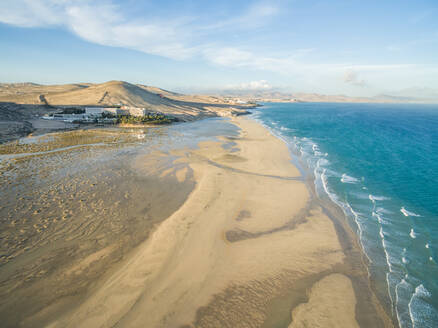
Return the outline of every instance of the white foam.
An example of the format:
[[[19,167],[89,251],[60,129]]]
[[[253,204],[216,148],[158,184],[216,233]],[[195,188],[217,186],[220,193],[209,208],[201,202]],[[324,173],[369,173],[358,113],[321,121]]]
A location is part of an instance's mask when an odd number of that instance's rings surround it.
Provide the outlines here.
[[[377,213],[379,212],[373,211],[372,214],[372,216],[377,218],[378,221],[381,225],[383,222],[382,217]]]
[[[389,272],[392,272],[392,267],[389,253],[388,253],[386,244],[385,237],[383,230],[383,225],[382,227],[383,220],[381,216],[377,213],[373,211],[372,214],[373,217],[376,217],[380,225],[379,232],[380,238],[381,236],[381,241],[383,249],[385,255],[385,259],[388,267]],[[389,290],[389,281],[387,281],[388,283],[388,292]]]
[[[369,199],[374,203],[376,201],[378,201],[389,200],[390,198],[382,196],[377,196],[370,194],[369,195]]]
[[[344,173],[344,175],[343,173],[340,181],[343,183],[347,183],[354,184],[359,182],[359,179],[349,176],[348,175]]]
[[[410,232],[410,234],[409,234],[411,238],[415,239],[416,237],[416,232],[415,234],[414,229],[411,229]]]
[[[324,168],[320,176],[321,178],[322,185],[324,190],[331,200],[337,204],[339,204],[335,195],[331,192],[330,192],[328,187],[326,174],[327,170]]]
[[[376,212],[380,214],[380,213],[385,214],[392,214],[394,213],[382,207],[377,207],[376,210]]]
[[[324,166],[329,164],[330,163],[327,159],[323,158],[319,158],[318,160],[319,166]]]
[[[423,328],[435,327],[436,322],[438,315],[435,309],[427,302],[425,300],[431,297],[431,293],[421,284],[416,287],[414,292],[408,304],[409,313],[412,325],[412,328],[419,327]]]
[[[337,202],[338,205],[341,205],[341,207],[346,215],[348,216],[346,210],[349,210],[350,212],[353,216],[359,231],[359,241],[363,252],[371,264],[372,263],[373,263],[372,259],[369,257],[366,251],[365,247],[363,243],[363,230],[360,222],[359,221],[359,213],[353,210],[352,206],[347,202],[348,203]],[[367,266],[368,274],[370,276],[369,268]]]
[[[409,309],[406,309],[406,305],[404,306],[400,304],[400,300],[402,301],[406,299],[407,298],[400,297],[400,294],[405,294],[405,296],[410,295],[412,292],[412,287],[405,279],[401,279],[401,280],[395,287],[395,307],[396,311],[397,319],[400,324],[401,327],[409,327],[412,325],[406,325],[406,321],[409,320],[409,323],[412,323],[412,316],[407,310]],[[401,305],[401,310],[400,308]]]
[[[405,258],[407,257],[402,257],[402,262],[405,264],[409,263],[407,262],[409,261]]]
[[[392,265],[390,261],[390,256],[387,250],[386,242],[384,237],[381,238],[383,239],[381,239],[384,252],[386,261],[388,268],[389,272],[393,272]]]
[[[420,215],[413,212],[407,210],[403,207],[401,207],[400,211],[401,211],[403,215],[407,217],[410,216],[419,217]]]
[[[429,249],[429,247],[430,247],[428,243],[425,245],[425,248]]]

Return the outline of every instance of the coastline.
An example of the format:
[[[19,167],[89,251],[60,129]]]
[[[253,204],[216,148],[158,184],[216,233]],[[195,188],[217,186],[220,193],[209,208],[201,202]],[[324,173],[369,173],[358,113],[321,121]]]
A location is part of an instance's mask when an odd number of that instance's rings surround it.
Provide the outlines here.
[[[358,223],[351,219],[344,211],[341,206],[328,195],[321,197],[316,190],[315,172],[300,160],[300,155],[293,148],[289,148],[289,141],[283,136],[259,119],[254,117],[255,121],[269,131],[274,136],[279,139],[287,145],[291,154],[291,158],[293,165],[297,167],[303,176],[313,201],[320,206],[333,223],[347,258],[346,262],[353,272],[355,270],[355,282],[354,287],[357,293],[362,293],[362,300],[368,308],[367,313],[376,311],[383,320],[386,327],[398,327],[397,318],[391,316],[392,309],[388,301],[388,295],[378,289],[382,286],[380,281],[371,279],[370,259],[364,250],[358,234]],[[367,327],[368,323],[363,325]],[[371,306],[374,310],[370,309]]]
[[[336,207],[317,198],[307,178],[291,163],[291,155],[285,142],[251,117],[241,116],[228,119],[194,122],[192,126],[174,125],[162,129],[154,128],[156,138],[145,131],[144,145],[156,143],[166,145],[144,151],[126,152],[118,144],[111,145],[118,131],[91,130],[87,132],[61,133],[45,140],[56,143],[85,142],[84,148],[74,148],[88,157],[88,143],[111,160],[81,176],[84,186],[76,190],[79,177],[54,184],[64,191],[74,188],[79,207],[69,193],[64,196],[58,192],[34,197],[43,200],[42,209],[51,197],[56,201],[49,211],[24,215],[22,224],[19,203],[12,214],[14,224],[5,229],[5,241],[23,233],[23,240],[0,267],[0,292],[9,299],[0,303],[0,312],[7,323],[29,327],[64,327],[80,325],[90,327],[143,327],[145,322],[154,327],[302,327],[306,325],[346,327],[391,327],[390,322],[371,290],[356,236]],[[39,160],[46,165],[59,156],[50,152]],[[67,259],[52,252],[51,248],[64,250],[70,255]],[[121,139],[130,144],[138,135],[133,132]],[[72,168],[83,165],[83,156],[71,161]],[[25,195],[30,210],[41,207]],[[99,151],[96,142],[111,142]],[[56,211],[57,203],[63,210],[61,221]],[[188,131],[188,139],[181,138],[182,131]],[[16,283],[25,277],[26,283]],[[62,156],[71,156],[67,150]],[[34,187],[22,186],[28,190]]]
[[[173,150],[178,163],[185,163],[193,170],[196,186],[183,205],[159,226],[147,241],[140,245],[128,259],[79,306],[64,317],[53,320],[51,327],[71,326],[73,320],[89,327],[114,326],[140,326],[146,322],[153,327],[182,326],[206,327],[218,325],[231,327],[276,326],[302,327],[303,325],[349,327],[369,326],[380,327],[390,326],[382,311],[378,313],[375,301],[370,293],[362,293],[368,288],[362,267],[352,258],[357,257],[358,249],[350,232],[315,200],[298,171],[291,163],[288,149],[281,140],[273,136],[263,127],[249,118],[233,118],[231,122],[241,128],[241,135],[231,140],[235,145],[232,150],[225,149],[220,142],[203,142],[197,150]],[[143,165],[140,158],[136,164]]]

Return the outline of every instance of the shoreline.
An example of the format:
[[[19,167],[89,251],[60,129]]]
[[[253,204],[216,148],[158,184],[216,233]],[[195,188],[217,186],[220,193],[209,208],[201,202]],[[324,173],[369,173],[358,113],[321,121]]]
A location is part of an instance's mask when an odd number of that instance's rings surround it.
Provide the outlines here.
[[[363,300],[363,273],[351,259],[357,250],[340,222],[335,222],[321,205],[314,201],[298,170],[290,162],[290,154],[285,144],[258,123],[248,118],[233,118],[231,122],[241,129],[241,136],[231,139],[235,144],[233,152],[227,151],[217,142],[204,142],[195,150],[174,151],[174,155],[179,157],[178,162],[187,164],[193,170],[196,186],[183,205],[159,226],[148,240],[138,247],[126,262],[77,308],[67,315],[52,322],[51,327],[69,326],[72,318],[88,327],[111,326],[117,322],[118,326],[140,326],[146,322],[155,327],[178,326],[258,326],[267,327],[281,323],[296,327],[318,321],[342,327],[366,326],[385,327],[389,324],[378,315],[371,298]],[[321,311],[309,313],[308,305]],[[291,204],[290,196],[296,200]]]
[[[333,223],[340,242],[347,259],[348,264],[355,273],[355,277],[349,277],[354,280],[353,287],[355,290],[356,294],[363,293],[359,299],[360,303],[359,308],[361,306],[367,308],[368,312],[366,315],[360,314],[363,326],[367,327],[371,324],[366,317],[373,312],[381,318],[385,327],[397,327],[398,323],[394,321],[388,313],[391,308],[385,308],[372,286],[374,284],[370,279],[370,275],[368,265],[368,258],[362,249],[357,233],[354,230],[356,223],[348,218],[341,208],[329,198],[325,199],[320,198],[317,194],[314,181],[315,177],[313,171],[309,170],[300,160],[296,154],[290,150],[287,142],[281,135],[277,135],[272,129],[257,119],[251,118],[269,132],[273,136],[277,138],[287,146],[290,154],[292,164],[299,170],[310,193],[311,201],[316,203]]]
[[[295,328],[304,326],[369,327],[392,327],[391,323],[370,288],[359,247],[353,231],[336,207],[317,198],[309,180],[292,162],[293,157],[284,141],[251,117],[245,116],[216,121],[193,123],[194,133],[185,141],[178,136],[189,127],[175,125],[164,133],[176,138],[173,146],[125,154],[130,165],[121,171],[126,177],[119,176],[118,161],[109,161],[95,173],[88,173],[95,181],[89,180],[77,196],[90,199],[80,205],[78,214],[70,214],[60,220],[52,210],[53,224],[44,212],[31,215],[31,221],[41,216],[41,222],[23,223],[24,228],[33,224],[42,238],[61,248],[59,236],[73,228],[77,236],[89,233],[78,228],[86,222],[97,227],[115,221],[119,227],[115,231],[109,226],[96,235],[90,234],[85,248],[78,252],[74,251],[76,242],[69,241],[72,259],[63,260],[46,250],[24,248],[23,253],[0,269],[2,280],[18,268],[31,278],[31,285],[13,292],[9,301],[0,305],[4,318],[26,327],[68,327],[78,325],[90,327],[143,327],[146,321],[152,327],[286,327]],[[103,138],[98,131],[89,130],[91,134],[59,135],[60,140],[79,142],[88,138]],[[95,212],[101,207],[112,206],[108,217],[93,217],[86,209],[90,204]],[[130,200],[126,205],[132,219],[120,217],[125,210],[110,202],[119,198]],[[30,254],[45,260],[30,271],[26,272]],[[153,206],[147,205],[149,223],[140,220],[144,213],[144,203],[153,197]],[[94,240],[106,234],[115,236],[112,240],[105,238],[96,245]],[[112,177],[102,187],[97,176]],[[50,164],[52,153],[41,158],[42,163]],[[20,216],[13,213],[14,225],[20,223]],[[6,316],[8,308],[21,312]],[[84,165],[79,157],[71,166]],[[67,184],[74,189],[78,177]],[[163,210],[172,199],[173,209]],[[109,203],[101,203],[99,197],[108,198]],[[135,242],[129,240],[134,231],[137,236]],[[57,199],[68,200],[61,194],[55,194]],[[147,186],[153,188],[148,196]],[[106,151],[102,154],[118,154]],[[24,296],[33,289],[32,295]],[[52,241],[53,234],[59,238]]]
[[[381,282],[371,279],[370,266],[370,260],[368,256],[364,251],[361,244],[357,230],[358,228],[357,223],[346,214],[339,204],[333,201],[329,196],[322,198],[317,194],[315,183],[316,178],[314,172],[303,163],[298,154],[289,148],[289,144],[285,137],[275,131],[258,119],[253,118],[257,123],[261,125],[273,135],[284,143],[288,147],[293,165],[299,169],[304,178],[304,180],[314,201],[323,209],[335,226],[340,240],[346,253],[348,253],[348,257],[351,266],[359,268],[363,275],[358,283],[361,287],[362,291],[365,291],[369,302],[373,303],[381,317],[384,318],[385,324],[391,327],[398,327],[397,317],[391,317],[391,308],[388,303],[388,295],[379,294],[377,287]]]

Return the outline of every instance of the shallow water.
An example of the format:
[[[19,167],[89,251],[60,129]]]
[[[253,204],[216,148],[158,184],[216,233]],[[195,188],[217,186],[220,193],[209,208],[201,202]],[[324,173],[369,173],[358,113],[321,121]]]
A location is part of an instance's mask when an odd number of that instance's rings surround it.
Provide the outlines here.
[[[254,117],[268,127],[288,144],[292,152],[303,166],[314,173],[316,190],[321,197],[329,198],[341,207],[351,220],[359,236],[362,247],[370,263],[369,270],[374,286],[389,310],[402,327],[438,327],[438,129],[438,107],[429,105],[349,104],[305,103],[268,104],[254,111]]]
[[[174,164],[176,157],[170,154],[170,150],[184,148],[195,148],[200,141],[212,140],[219,136],[237,136],[237,128],[222,119],[211,119],[199,122],[166,126],[129,129],[108,128],[70,131],[20,139],[0,146],[0,316],[5,326],[17,326],[19,322],[29,326],[44,326],[51,313],[61,313],[63,307],[71,306],[90,290],[104,274],[125,257],[133,248],[146,239],[156,224],[167,218],[182,204],[193,187],[190,171],[184,163]],[[27,318],[46,307],[46,313],[30,320]],[[176,172],[184,168],[183,180]]]

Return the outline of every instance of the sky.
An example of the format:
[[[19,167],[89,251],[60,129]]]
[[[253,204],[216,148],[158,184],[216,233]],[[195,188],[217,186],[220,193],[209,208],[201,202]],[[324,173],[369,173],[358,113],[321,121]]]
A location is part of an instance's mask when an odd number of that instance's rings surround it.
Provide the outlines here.
[[[412,94],[438,90],[438,0],[364,0],[214,1],[193,0],[189,1],[107,0],[0,0],[0,82],[31,82],[48,84],[88,82],[101,83],[112,79],[157,86],[177,91],[192,92],[229,89],[244,90],[272,90],[369,96],[385,93]]]

